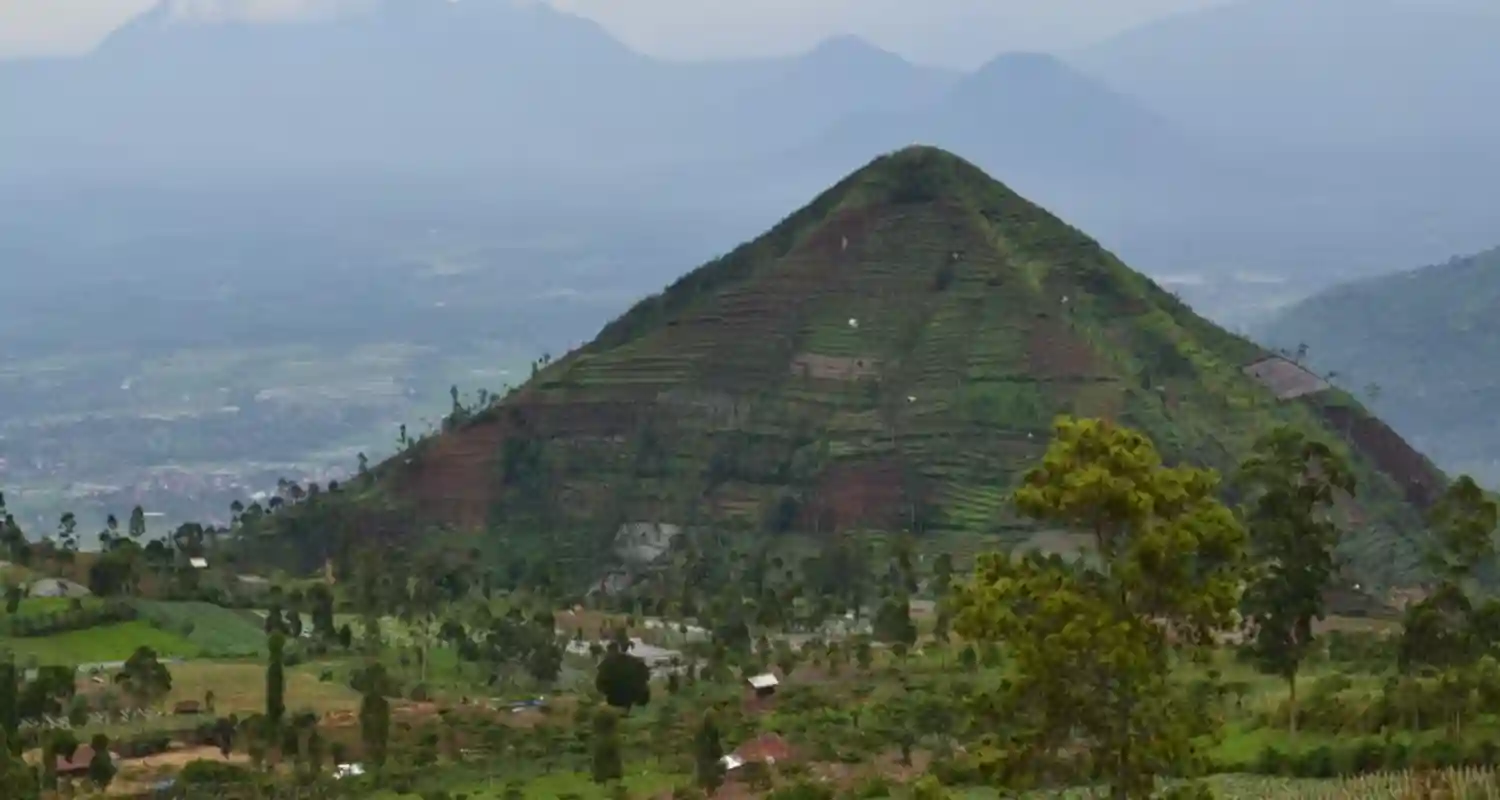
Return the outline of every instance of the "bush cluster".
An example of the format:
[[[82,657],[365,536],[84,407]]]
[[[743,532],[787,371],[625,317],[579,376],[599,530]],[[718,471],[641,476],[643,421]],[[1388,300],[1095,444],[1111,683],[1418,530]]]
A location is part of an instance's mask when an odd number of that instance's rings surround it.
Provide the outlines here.
[[[9,636],[20,638],[29,637],[42,637],[93,628],[114,623],[129,621],[136,618],[136,611],[130,604],[115,600],[99,603],[84,604],[76,600],[65,609],[43,612],[22,613],[8,616],[4,621],[5,630]]]
[[[1441,739],[1414,744],[1375,737],[1363,737],[1315,747],[1299,752],[1289,752],[1273,746],[1266,747],[1252,764],[1220,765],[1219,772],[1245,772],[1286,777],[1324,779],[1417,769],[1446,769],[1500,766],[1500,741],[1486,739],[1463,745],[1450,739]]]

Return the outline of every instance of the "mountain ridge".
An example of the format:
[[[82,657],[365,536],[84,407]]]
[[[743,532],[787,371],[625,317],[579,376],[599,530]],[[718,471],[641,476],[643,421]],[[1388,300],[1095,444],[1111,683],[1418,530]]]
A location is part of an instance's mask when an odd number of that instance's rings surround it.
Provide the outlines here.
[[[1402,431],[1450,469],[1470,473],[1492,485],[1500,485],[1500,466],[1492,455],[1500,444],[1491,420],[1500,396],[1500,385],[1487,377],[1495,374],[1500,337],[1500,247],[1426,267],[1337,285],[1283,310],[1257,332],[1264,341],[1286,350],[1306,346],[1310,363],[1335,372]]]
[[[1430,3],[1353,0],[1290,2],[1283,0],[1237,0],[1154,20],[1069,55],[1067,60],[1192,129],[1241,140],[1343,146],[1377,142],[1389,145],[1408,139],[1431,146],[1500,132],[1500,115],[1492,114],[1486,75],[1500,70],[1500,15]],[[1295,120],[1300,139],[1288,139],[1286,120]]]

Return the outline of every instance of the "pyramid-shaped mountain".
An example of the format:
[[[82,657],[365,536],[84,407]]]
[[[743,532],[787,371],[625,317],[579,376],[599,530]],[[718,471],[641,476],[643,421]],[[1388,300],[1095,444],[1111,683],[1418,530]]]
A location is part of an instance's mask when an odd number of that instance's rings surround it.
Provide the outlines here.
[[[1373,582],[1396,583],[1417,563],[1419,513],[1444,481],[1434,467],[1344,393],[1310,372],[1208,322],[1088,238],[948,152],[917,146],[879,158],[837,184],[763,236],[688,274],[606,326],[592,343],[545,367],[502,401],[385,464],[381,481],[411,503],[420,519],[507,536],[538,532],[598,544],[630,522],[816,534],[844,530],[913,530],[924,533],[1030,535],[1008,504],[1009,491],[1046,448],[1052,421],[1059,414],[1108,417],[1150,433],[1167,458],[1232,469],[1258,435],[1285,421],[1343,445],[1358,465],[1362,489],[1350,509],[1359,530],[1348,548],[1353,567]]]

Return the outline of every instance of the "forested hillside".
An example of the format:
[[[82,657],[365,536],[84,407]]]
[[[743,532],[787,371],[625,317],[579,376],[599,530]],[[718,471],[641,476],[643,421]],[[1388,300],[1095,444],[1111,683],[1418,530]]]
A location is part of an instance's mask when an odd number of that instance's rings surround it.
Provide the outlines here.
[[[1335,375],[1339,384],[1359,395],[1419,448],[1449,470],[1474,473],[1493,483],[1500,481],[1500,425],[1496,424],[1495,409],[1500,406],[1500,248],[1428,267],[1334,287],[1288,309],[1262,331],[1265,342],[1293,351],[1305,345],[1308,362]]]

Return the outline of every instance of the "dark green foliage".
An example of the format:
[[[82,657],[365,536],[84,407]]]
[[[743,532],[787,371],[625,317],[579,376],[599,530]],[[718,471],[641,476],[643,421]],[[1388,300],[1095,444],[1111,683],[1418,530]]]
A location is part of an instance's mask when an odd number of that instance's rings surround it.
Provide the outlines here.
[[[20,754],[21,742],[18,733],[20,718],[18,704],[18,685],[20,677],[12,660],[6,658],[0,661],[0,732],[4,737],[12,753]]]
[[[624,777],[617,714],[612,708],[602,707],[595,710],[593,716],[591,738],[592,764],[591,775],[594,782],[600,784],[606,784]]]
[[[1460,583],[1471,579],[1480,568],[1495,557],[1494,537],[1500,518],[1500,508],[1468,475],[1459,477],[1447,490],[1430,515],[1431,525],[1439,542],[1429,556],[1435,572],[1449,580]]]
[[[1403,672],[1422,665],[1443,669],[1469,665],[1500,642],[1500,602],[1491,597],[1476,606],[1472,593],[1472,577],[1484,568],[1492,568],[1496,553],[1494,539],[1497,522],[1497,505],[1466,475],[1451,484],[1430,513],[1436,539],[1427,559],[1441,579],[1431,594],[1407,608],[1398,654],[1398,665]]]
[[[254,781],[254,773],[239,765],[200,759],[188,763],[177,776],[178,782],[190,786],[207,786],[248,785]]]
[[[707,712],[703,717],[699,727],[695,734],[693,747],[696,784],[710,794],[716,791],[724,780],[724,767],[720,760],[725,755],[717,722],[712,712]]]
[[[285,702],[285,672],[284,657],[285,639],[279,631],[271,634],[268,643],[268,657],[266,673],[266,705],[265,714],[273,729],[279,729],[286,711]]]
[[[34,800],[38,795],[39,779],[35,772],[20,756],[20,742],[0,731],[0,797],[11,798],[18,800]]]
[[[905,593],[896,593],[886,598],[882,603],[873,622],[873,633],[880,642],[909,646],[915,643],[917,635],[916,627],[910,617],[909,600]]]
[[[339,638],[334,623],[334,605],[332,595],[326,586],[318,585],[311,588],[308,595],[311,607],[311,614],[314,634],[327,641]]]
[[[1296,676],[1314,645],[1312,623],[1324,616],[1325,593],[1335,573],[1334,555],[1342,530],[1331,515],[1337,499],[1354,495],[1355,485],[1347,464],[1324,443],[1309,440],[1292,428],[1278,428],[1258,442],[1237,477],[1238,488],[1251,498],[1245,516],[1258,569],[1242,603],[1255,632],[1250,649],[1259,668],[1287,680],[1291,693],[1290,727],[1296,728]]]
[[[612,643],[597,667],[595,686],[610,705],[628,712],[633,706],[644,706],[650,702],[651,696],[649,667],[639,658],[631,655],[618,645]]]
[[[167,695],[173,686],[170,672],[165,665],[160,662],[154,650],[148,647],[142,646],[131,655],[115,678],[116,684],[120,685],[138,706],[146,706]]]
[[[118,770],[115,766],[109,750],[109,738],[104,734],[100,733],[94,735],[90,743],[93,753],[88,765],[88,775],[91,782],[101,790],[105,789],[109,786]]]
[[[358,682],[362,695],[359,716],[361,741],[366,758],[378,767],[385,765],[390,735],[390,705],[384,694],[390,686],[384,667],[377,662],[373,662],[364,669]]]
[[[10,616],[3,621],[8,634],[15,637],[43,637],[71,631],[78,631],[134,619],[138,616],[136,610],[130,603],[114,599],[101,602],[92,600],[87,603],[80,602],[75,606],[38,613],[24,613],[10,612]]]

